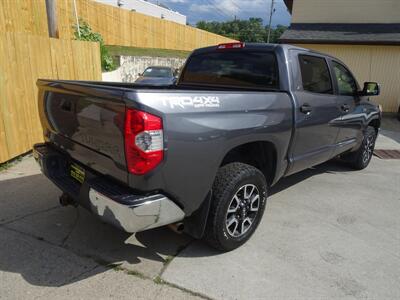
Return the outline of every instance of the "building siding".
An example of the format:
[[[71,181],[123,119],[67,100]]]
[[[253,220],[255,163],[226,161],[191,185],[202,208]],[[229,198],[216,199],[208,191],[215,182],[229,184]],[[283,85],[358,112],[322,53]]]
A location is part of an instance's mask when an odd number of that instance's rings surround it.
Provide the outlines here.
[[[316,0],[295,0],[293,3],[293,12],[292,23],[400,23],[400,0]]]
[[[167,9],[153,3],[142,0],[93,0],[95,1],[104,4],[110,5],[131,11],[135,11],[146,15],[164,19],[185,25],[187,21],[187,16],[183,15],[178,12]]]
[[[299,47],[311,49],[324,53],[329,54],[342,60],[352,71],[361,85],[366,81],[375,81],[381,84],[381,95],[378,97],[373,97],[374,101],[382,105],[384,112],[397,112],[400,104],[400,46],[371,46],[349,45],[329,45],[307,44],[298,44]]]

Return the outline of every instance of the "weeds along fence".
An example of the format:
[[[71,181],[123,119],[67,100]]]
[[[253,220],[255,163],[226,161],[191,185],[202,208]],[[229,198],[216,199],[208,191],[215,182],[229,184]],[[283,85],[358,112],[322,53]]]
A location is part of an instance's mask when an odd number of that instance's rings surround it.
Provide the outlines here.
[[[30,150],[33,144],[43,140],[41,127],[38,115],[37,92],[36,82],[38,78],[56,79],[101,80],[100,50],[97,43],[55,39],[18,33],[0,33],[0,164]]]
[[[112,6],[98,3],[90,0],[76,0],[78,16],[89,23],[93,30],[102,34],[105,44],[146,48],[153,48],[191,51],[196,48],[232,41],[228,38],[184,25]],[[17,32],[48,36],[45,2],[44,0],[0,0],[0,32]],[[60,39],[74,39],[74,26],[76,22],[73,0],[57,0],[57,15]]]

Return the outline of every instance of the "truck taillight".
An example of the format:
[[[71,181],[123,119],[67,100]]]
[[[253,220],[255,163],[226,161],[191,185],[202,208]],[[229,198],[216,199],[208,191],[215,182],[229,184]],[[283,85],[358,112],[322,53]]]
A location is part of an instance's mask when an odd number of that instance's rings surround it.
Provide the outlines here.
[[[143,175],[156,167],[163,159],[163,127],[161,118],[148,113],[133,109],[127,109],[125,119],[125,153],[128,171],[136,175]]]

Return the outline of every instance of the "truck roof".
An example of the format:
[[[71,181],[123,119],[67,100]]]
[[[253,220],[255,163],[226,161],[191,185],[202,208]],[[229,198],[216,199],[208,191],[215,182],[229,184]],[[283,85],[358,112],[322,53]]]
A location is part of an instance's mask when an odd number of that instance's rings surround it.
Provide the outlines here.
[[[257,43],[245,43],[245,49],[250,50],[266,50],[273,51],[279,48],[281,49],[285,52],[289,50],[298,50],[317,54],[333,58],[335,58],[325,53],[323,53],[309,49],[289,44],[277,44]],[[214,45],[216,46],[211,46],[197,49],[193,51],[193,54],[197,54],[211,52],[217,50],[218,46],[219,45]],[[236,42],[234,43],[238,43],[240,42]]]

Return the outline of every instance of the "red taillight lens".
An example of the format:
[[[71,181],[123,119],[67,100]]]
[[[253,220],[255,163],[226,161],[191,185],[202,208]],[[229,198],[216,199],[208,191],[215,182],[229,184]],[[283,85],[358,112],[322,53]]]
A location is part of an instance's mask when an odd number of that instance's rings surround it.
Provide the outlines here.
[[[125,153],[127,164],[128,172],[138,175],[143,175],[156,167],[163,159],[163,132],[162,119],[154,115],[133,109],[127,109],[125,119]]]

